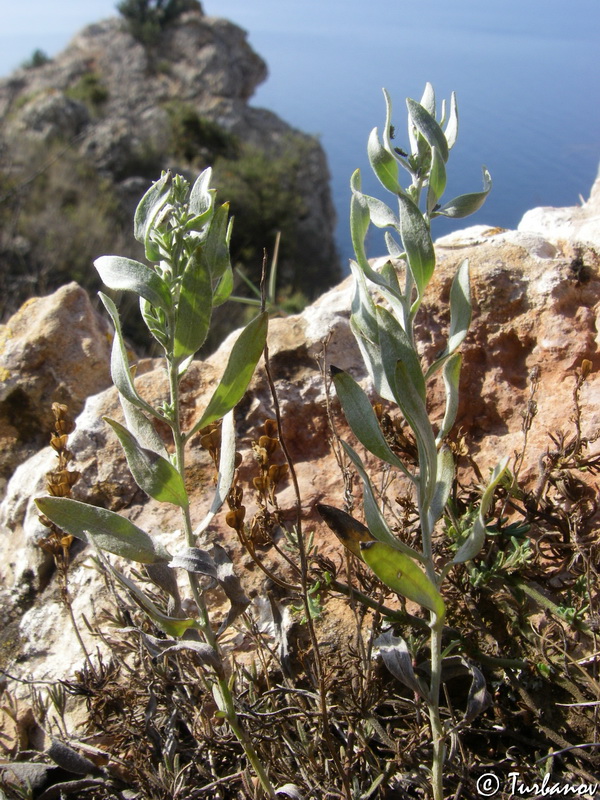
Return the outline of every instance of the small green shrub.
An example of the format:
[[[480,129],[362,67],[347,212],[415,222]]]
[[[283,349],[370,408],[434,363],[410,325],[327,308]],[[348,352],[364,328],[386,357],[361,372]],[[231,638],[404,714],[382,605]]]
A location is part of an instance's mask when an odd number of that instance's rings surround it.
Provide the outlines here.
[[[93,114],[97,113],[104,103],[108,100],[109,94],[107,87],[102,82],[98,73],[94,72],[85,72],[75,85],[66,90],[65,94],[72,99],[83,102]]]
[[[192,165],[212,165],[217,157],[236,158],[239,152],[239,143],[237,138],[216,123],[200,115],[191,105],[178,101],[171,101],[166,106],[171,125],[171,147],[172,153],[175,157]]]
[[[195,0],[125,0],[117,4],[117,9],[127,22],[128,28],[133,37],[146,46],[150,46],[156,44],[162,32],[180,16],[186,11],[201,9],[200,3]]]
[[[22,68],[27,69],[34,69],[43,66],[51,61],[51,59],[43,50],[39,49],[35,49],[29,59],[25,60],[22,64]]]

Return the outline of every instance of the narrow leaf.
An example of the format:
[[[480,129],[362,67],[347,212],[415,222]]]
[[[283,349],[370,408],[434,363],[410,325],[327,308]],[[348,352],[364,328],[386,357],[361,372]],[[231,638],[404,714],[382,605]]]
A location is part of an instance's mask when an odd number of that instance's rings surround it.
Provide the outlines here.
[[[189,500],[182,477],[172,464],[167,459],[148,449],[142,447],[128,429],[116,421],[108,417],[102,418],[111,426],[120,441],[126,456],[129,468],[138,486],[150,496],[161,502],[168,502],[185,509],[189,504]]]
[[[435,146],[432,150],[432,161],[429,179],[429,184],[427,196],[427,210],[430,215],[439,199],[443,194],[446,187],[446,170],[444,161],[438,150]]]
[[[384,203],[378,199],[367,195],[363,195],[368,205],[371,222],[377,227],[381,228],[388,227],[392,227],[396,229],[400,228],[400,222],[398,216]]]
[[[437,466],[437,450],[432,426],[427,413],[425,402],[413,384],[406,367],[402,361],[397,361],[394,388],[397,401],[403,413],[415,435],[419,451],[419,459],[420,471],[419,482],[420,500],[426,507],[431,501],[435,486]]]
[[[172,177],[171,173],[166,171],[159,180],[152,184],[140,201],[137,207],[134,218],[134,235],[136,240],[146,245],[149,232],[158,214],[166,203],[168,199],[172,181]],[[158,260],[155,258],[148,256],[150,260]]]
[[[407,105],[410,117],[418,131],[420,132],[431,148],[437,147],[445,163],[448,159],[448,144],[443,132],[436,120],[421,104],[407,97]]]
[[[375,174],[383,186],[392,193],[396,194],[402,191],[398,181],[398,164],[395,158],[385,149],[381,143],[377,128],[373,128],[369,137],[367,151],[370,164]]]
[[[430,530],[432,530],[437,522],[441,517],[451,492],[454,480],[455,474],[454,460],[450,448],[445,445],[440,448],[438,454],[438,458],[435,489],[428,513]]]
[[[403,553],[386,544],[379,542],[366,542],[361,545],[362,554],[364,560],[380,580],[399,594],[431,611],[436,615],[438,624],[443,620],[445,613],[445,604],[438,590],[421,569],[413,560]]]
[[[210,224],[207,235],[203,243],[203,252],[212,278],[214,286],[220,279],[228,268],[231,268],[228,238],[228,228],[229,204],[225,203],[216,210]]]
[[[197,536],[205,530],[223,505],[231,488],[235,472],[235,463],[236,447],[234,418],[233,409],[224,416],[221,428],[221,437],[219,469],[215,493],[211,507],[204,519],[196,529],[193,534]]]
[[[363,483],[363,504],[365,517],[369,530],[374,538],[400,551],[417,560],[423,560],[422,556],[392,534],[379,505],[377,501],[373,487],[369,477],[360,458],[354,449],[348,443],[341,441],[344,449],[351,459]]]
[[[176,314],[173,353],[173,359],[177,364],[196,353],[205,341],[210,325],[212,310],[212,296],[211,271],[204,250],[204,246],[200,244],[195,248],[184,269],[182,277],[179,299]]]
[[[460,374],[462,362],[462,357],[460,353],[456,353],[449,357],[444,365],[443,378],[445,388],[446,400],[444,417],[436,440],[439,442],[449,433],[455,422],[459,403],[459,390]]]
[[[352,431],[363,446],[372,453],[384,461],[408,475],[408,471],[400,459],[391,449],[384,437],[372,406],[366,394],[355,380],[347,373],[332,367],[333,381],[337,395],[340,400],[344,413]]]
[[[448,344],[447,348],[449,353],[453,353],[465,339],[471,321],[472,309],[470,292],[469,265],[468,259],[465,259],[459,267],[452,284],[450,295],[450,309],[451,317]]]
[[[196,619],[188,618],[179,619],[181,618],[172,617],[160,611],[151,599],[132,581],[109,564],[109,568],[116,579],[130,594],[132,598],[144,611],[160,629],[164,631],[168,636],[180,638],[190,628],[201,629]]]
[[[187,440],[196,432],[210,423],[224,417],[242,398],[249,384],[265,344],[268,326],[268,312],[263,312],[248,324],[242,331],[235,343],[232,350],[222,378],[209,403],[203,415],[186,436]]]
[[[170,314],[172,307],[172,300],[169,288],[159,274],[149,267],[137,261],[119,256],[109,255],[100,257],[94,261],[94,265],[105,285],[116,291],[129,291],[143,297],[152,305]]]
[[[188,207],[190,213],[198,217],[202,217],[212,209],[214,201],[214,190],[210,190],[210,182],[212,178],[212,168],[209,167],[202,171],[194,183],[190,192]]]
[[[392,630],[388,630],[377,638],[374,643],[379,649],[384,664],[394,677],[412,691],[427,701],[428,693],[423,683],[415,674],[412,661],[412,657],[406,642],[403,638],[394,636]]]
[[[105,307],[111,317],[115,330],[111,354],[111,375],[113,382],[121,394],[135,406],[148,412],[157,418],[163,420],[163,416],[149,404],[141,398],[135,388],[131,374],[126,348],[121,328],[118,311],[113,301],[100,291],[99,296]]]
[[[408,196],[399,195],[400,215],[400,229],[403,245],[407,255],[408,263],[420,296],[421,297],[433,274],[435,266],[435,252],[428,227],[420,210]]]
[[[407,159],[401,155],[398,151],[392,144],[391,138],[392,116],[392,105],[390,95],[384,87],[383,92],[386,105],[386,116],[385,127],[383,133],[383,142],[385,147],[402,166],[412,175],[413,171]]]
[[[435,117],[436,111],[436,102],[434,89],[431,83],[427,82],[422,96],[420,101],[420,105],[432,116]]]
[[[166,450],[163,442],[152,423],[141,410],[127,399],[124,395],[120,393],[119,398],[123,411],[127,428],[140,444],[143,448],[154,451],[157,454],[162,456],[166,455]]]
[[[411,341],[400,324],[388,310],[381,306],[376,306],[376,311],[379,330],[379,337],[381,348],[381,355],[389,381],[394,379],[397,361],[402,361],[411,382],[421,398],[425,402],[426,394],[425,380],[418,355]]]
[[[496,488],[503,476],[507,468],[508,460],[506,456],[495,468],[480,503],[479,512],[472,529],[454,557],[452,563],[462,563],[473,559],[480,551],[485,541],[486,529],[485,517],[493,499],[493,495]]]
[[[230,297],[233,290],[234,284],[233,271],[230,266],[228,266],[219,280],[214,290],[212,301],[214,307],[221,305]]]
[[[459,126],[457,105],[455,92],[452,92],[450,104],[450,113],[447,125],[444,132],[447,142],[449,150],[455,145],[458,134],[458,126]]]
[[[222,675],[223,671],[223,666],[215,649],[208,644],[201,642],[190,640],[181,641],[175,638],[160,639],[151,635],[146,633],[142,633],[142,639],[152,657],[155,658],[167,655],[174,652],[179,652],[185,650],[194,654],[197,659],[202,665],[211,667],[218,675]]]
[[[492,187],[492,182],[490,174],[487,169],[483,166],[483,180],[484,188],[482,192],[461,195],[448,202],[432,214],[432,216],[444,216],[452,218],[464,218],[476,212],[484,203]]]
[[[35,501],[39,510],[60,528],[89,544],[92,538],[100,548],[121,557],[141,563],[151,563],[170,560],[171,556],[163,546],[153,540],[150,536],[127,519],[111,511],[67,498],[45,497]]]

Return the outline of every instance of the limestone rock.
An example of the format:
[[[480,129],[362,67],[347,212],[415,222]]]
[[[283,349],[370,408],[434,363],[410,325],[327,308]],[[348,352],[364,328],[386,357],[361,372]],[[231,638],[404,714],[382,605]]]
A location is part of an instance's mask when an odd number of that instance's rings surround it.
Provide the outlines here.
[[[417,336],[422,358],[428,363],[443,346],[448,323],[448,293],[455,271],[464,258],[469,257],[474,308],[472,327],[463,347],[462,393],[457,422],[484,476],[505,454],[510,457],[523,446],[523,415],[531,399],[531,372],[539,374],[535,415],[520,476],[533,488],[540,476],[539,460],[560,430],[571,436],[574,380],[584,358],[593,364],[580,395],[582,435],[589,438],[591,453],[600,449],[600,358],[598,350],[598,319],[600,311],[599,239],[585,245],[550,239],[530,231],[503,231],[479,226],[437,241],[438,267],[418,319]],[[285,437],[296,466],[305,528],[315,532],[323,554],[340,562],[339,546],[313,515],[313,506],[319,501],[341,506],[344,500],[345,481],[331,447],[325,377],[330,363],[348,370],[372,393],[348,324],[352,284],[350,277],[299,315],[270,321],[270,361],[281,408]],[[181,546],[176,508],[149,500],[133,485],[115,437],[100,420],[105,414],[121,419],[116,390],[109,388],[88,400],[70,444],[83,477],[73,490],[79,498],[117,509],[157,537],[174,553]],[[31,496],[41,489],[50,454],[44,450],[15,473],[0,511],[4,558],[0,571],[9,589],[8,601],[19,596],[18,586],[44,587],[43,564],[35,560],[32,544],[39,532]],[[275,413],[268,383],[261,365],[236,413],[238,447],[243,457],[240,473],[248,519],[256,508],[251,485],[256,472],[252,448],[265,419]],[[62,665],[49,655],[65,645],[66,623],[44,627],[41,647],[38,604],[34,604],[20,621],[22,663],[13,668],[41,677],[58,676]],[[207,404],[237,334],[232,334],[212,357],[192,365],[182,384],[183,423],[189,427]],[[187,474],[194,525],[202,519],[212,499],[214,471],[209,457],[194,438],[190,445]],[[264,575],[253,566],[220,515],[206,533],[205,542],[220,541],[235,560],[250,597],[264,594]],[[136,381],[140,393],[153,404],[167,398],[165,377],[159,363],[148,359],[139,365]],[[91,576],[85,550],[75,557],[72,571],[81,609],[96,601],[101,593],[101,579]],[[295,515],[293,490],[289,485],[279,494],[279,505],[293,522]],[[334,397],[328,410],[342,436],[350,436]],[[61,617],[52,580],[39,598]],[[441,387],[434,385],[430,405],[433,416],[443,414]],[[54,326],[56,336],[73,335],[74,347],[79,347],[72,325]],[[267,567],[277,562],[277,555],[267,547],[261,553]],[[351,482],[360,515],[360,481]],[[589,485],[598,493],[593,475]]]
[[[105,388],[110,382],[109,362],[111,337],[107,323],[93,308],[87,293],[76,284],[72,282],[48,297],[33,298],[4,325],[0,326],[0,436],[3,445],[0,460],[0,478],[5,482],[16,465],[47,443],[53,420],[51,406],[53,402],[65,403],[73,417],[79,414],[87,397]]]

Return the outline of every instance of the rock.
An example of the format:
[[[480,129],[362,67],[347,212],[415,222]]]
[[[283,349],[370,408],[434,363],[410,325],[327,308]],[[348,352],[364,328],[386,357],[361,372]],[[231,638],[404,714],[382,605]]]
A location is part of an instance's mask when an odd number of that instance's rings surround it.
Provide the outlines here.
[[[53,402],[65,403],[73,416],[79,414],[87,398],[110,384],[109,364],[111,337],[107,323],[93,308],[87,293],[76,284],[72,282],[48,297],[33,298],[4,325],[0,326],[0,435],[3,445],[0,460],[0,477],[4,483],[16,466],[47,443],[53,420],[51,407]]]
[[[547,237],[531,231],[505,231],[478,226],[437,241],[438,266],[418,320],[417,335],[421,356],[428,363],[442,347],[448,323],[448,297],[451,281],[462,259],[469,257],[474,307],[472,327],[464,345],[460,405],[456,422],[484,476],[505,455],[511,458],[523,447],[523,414],[531,405],[532,371],[538,375],[536,406],[520,477],[532,489],[540,478],[540,458],[553,444],[549,435],[572,434],[573,389],[583,358],[591,361],[592,369],[580,392],[581,435],[589,438],[590,453],[599,452],[600,410],[600,359],[598,351],[598,318],[600,309],[599,238],[586,245]],[[345,490],[352,490],[356,500],[356,515],[360,515],[360,482],[355,477],[345,482],[331,445],[325,376],[330,363],[349,371],[372,393],[348,323],[353,280],[348,278],[298,315],[271,320],[269,339],[270,362],[279,398],[285,437],[297,471],[305,529],[314,532],[321,554],[342,564],[339,546],[312,513],[316,501],[343,506]],[[43,572],[47,568],[31,544],[42,531],[31,498],[42,488],[51,453],[45,449],[15,472],[0,510],[0,520],[5,538],[0,575],[8,587],[7,602],[18,606],[19,586],[26,585],[40,597],[20,619],[20,662],[11,667],[19,673],[48,678],[64,675],[64,663],[52,657],[68,637],[65,611],[58,605],[56,584]],[[149,500],[134,486],[114,436],[100,420],[106,414],[122,419],[115,388],[109,388],[88,400],[70,442],[82,479],[74,486],[75,497],[118,510],[160,539],[173,553],[182,546],[177,508]],[[262,432],[262,424],[275,414],[268,381],[261,365],[236,413],[238,448],[244,457],[239,473],[249,520],[257,508],[251,481],[257,474],[252,444]],[[210,398],[237,334],[232,334],[212,357],[193,364],[182,383],[183,426],[191,426]],[[194,524],[203,518],[212,500],[214,472],[209,456],[194,437],[190,447],[186,475]],[[220,514],[201,543],[221,542],[234,559],[249,597],[264,596],[264,575],[255,567]],[[87,550],[75,555],[71,571],[79,611],[97,604],[104,589],[100,577],[90,572]],[[156,405],[168,395],[161,363],[147,359],[139,365],[136,381],[141,395]],[[278,495],[279,506],[291,522],[295,520],[294,491],[289,484]],[[430,400],[430,412],[441,419],[444,408],[441,386],[434,384]],[[329,413],[342,437],[350,436],[335,400],[331,398]],[[261,557],[267,569],[278,563],[278,556],[270,546],[262,546]],[[56,336],[72,336],[74,347],[80,347],[73,325],[53,326]],[[53,624],[38,609],[51,608]],[[328,629],[335,640],[336,624],[330,618]],[[19,319],[28,320],[31,309],[25,308]],[[375,459],[366,460],[377,471]]]
[[[38,68],[17,70],[10,78],[0,81],[1,148],[10,178],[7,183],[27,212],[28,195],[39,189],[38,170],[57,190],[52,197],[60,220],[77,212],[76,221],[83,224],[87,206],[101,199],[100,209],[92,208],[93,218],[103,213],[115,221],[104,235],[104,252],[125,252],[118,238],[121,219],[130,217],[139,199],[163,169],[172,169],[193,179],[203,167],[213,164],[226,148],[225,141],[252,146],[270,159],[299,157],[286,176],[286,186],[300,209],[293,216],[297,243],[289,233],[281,249],[279,274],[289,286],[314,296],[341,277],[334,236],[335,216],[325,155],[317,139],[293,129],[271,112],[248,106],[248,100],[267,75],[266,63],[250,48],[245,31],[226,20],[206,16],[199,10],[186,12],[163,31],[156,47],[146,47],[132,37],[123,19],[107,19],[82,29],[61,54]],[[36,275],[49,267],[38,242],[59,233],[36,229],[37,239],[33,235],[33,223],[17,234],[27,242],[19,243],[11,222],[0,239],[0,254],[8,273]],[[259,270],[263,247],[272,247],[277,223],[269,218],[264,240],[256,243]],[[57,272],[70,275],[85,268],[75,261],[72,267],[62,259],[51,279],[57,281]],[[67,173],[76,170],[86,177],[80,194],[60,169]],[[250,189],[237,189],[242,202]],[[15,292],[15,302],[20,302],[24,292]],[[57,218],[43,224],[57,226]],[[128,239],[125,248],[136,248]],[[235,195],[219,199],[235,201]],[[90,287],[94,278],[84,277]],[[140,257],[136,250],[125,254]],[[188,143],[182,153],[181,140]]]
[[[591,190],[590,198],[577,207],[563,208],[539,207],[526,212],[518,226],[519,232],[531,232],[544,236],[549,242],[570,242],[571,246],[586,245],[598,246],[600,239],[600,173]]]

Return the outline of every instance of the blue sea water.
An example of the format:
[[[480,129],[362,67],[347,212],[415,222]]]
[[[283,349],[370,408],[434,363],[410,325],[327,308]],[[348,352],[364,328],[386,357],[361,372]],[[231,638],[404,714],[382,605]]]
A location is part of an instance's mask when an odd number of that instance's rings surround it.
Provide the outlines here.
[[[371,127],[382,127],[385,118],[382,86],[389,90],[395,107],[396,143],[406,146],[406,96],[419,100],[427,80],[433,84],[440,100],[457,91],[460,122],[459,140],[450,157],[448,189],[445,198],[481,188],[481,165],[487,165],[495,184],[484,208],[466,221],[435,220],[432,232],[436,237],[464,225],[479,223],[515,228],[525,211],[538,205],[573,206],[588,195],[600,161],[600,2],[593,0],[486,0],[395,0],[255,0],[203,0],[206,13],[227,17],[248,30],[250,43],[268,62],[270,77],[252,99],[252,104],[269,108],[295,126],[318,135],[328,155],[338,219],[337,237],[343,265],[352,255],[348,229],[349,180],[354,168],[361,167],[364,190],[382,197],[386,193],[371,175],[366,155],[366,143]]]

